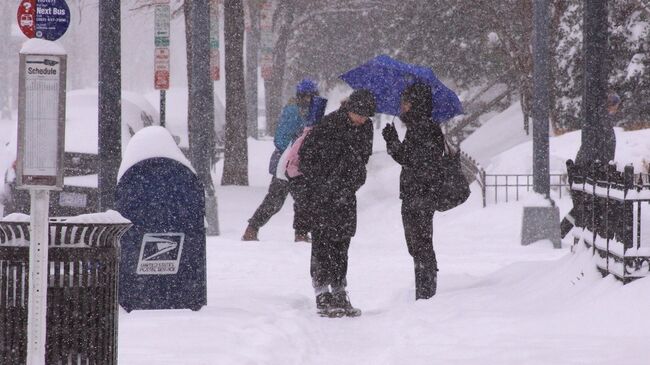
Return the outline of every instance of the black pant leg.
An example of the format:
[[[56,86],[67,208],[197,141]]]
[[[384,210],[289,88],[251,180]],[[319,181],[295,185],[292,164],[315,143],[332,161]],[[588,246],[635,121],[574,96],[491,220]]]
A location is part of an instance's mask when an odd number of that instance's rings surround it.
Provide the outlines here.
[[[294,216],[293,227],[296,232],[304,234],[311,231],[311,223],[310,218],[312,214],[309,210],[309,204],[308,189],[306,181],[304,177],[290,178],[289,186],[290,192],[294,200]]]
[[[329,243],[319,232],[315,231],[312,235],[311,254],[310,271],[314,288],[318,288],[330,285],[332,276],[330,271],[331,263],[331,256],[329,252]]]
[[[426,209],[411,208],[408,204],[402,203],[402,218],[406,241],[409,253],[413,258],[426,261],[435,261],[435,253],[433,247],[432,237],[433,233],[433,210],[424,208]]]
[[[433,226],[433,210],[426,207],[420,207],[416,204],[412,204],[402,203],[402,217],[406,240],[408,249],[414,261],[416,288],[416,299],[425,299],[429,298],[435,294],[437,287],[437,262],[432,242]]]
[[[268,191],[263,201],[249,220],[249,224],[254,228],[258,229],[266,224],[274,214],[280,211],[289,192],[289,182],[284,180],[280,179],[273,176]]]
[[[329,238],[317,230],[312,232],[312,244],[310,274],[311,272],[313,286],[317,288],[330,285],[334,288],[345,288],[347,284],[348,252],[351,239],[347,238],[335,240]]]
[[[332,288],[344,289],[347,285],[348,255],[351,238],[347,237],[339,240],[333,241],[331,249],[333,259],[332,276]]]
[[[563,238],[572,230],[575,225],[575,213],[576,209],[572,208],[562,220],[560,224],[560,237]]]

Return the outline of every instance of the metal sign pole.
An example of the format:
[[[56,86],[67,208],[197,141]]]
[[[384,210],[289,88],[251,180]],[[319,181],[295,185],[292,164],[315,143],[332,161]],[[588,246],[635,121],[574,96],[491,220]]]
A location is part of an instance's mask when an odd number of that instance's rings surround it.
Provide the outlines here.
[[[49,210],[49,190],[41,189],[30,189],[31,203],[30,228],[29,277],[28,320],[27,365],[45,365],[46,332],[48,261],[48,250],[49,234],[48,230]]]
[[[44,44],[42,40],[30,40],[24,45],[20,55],[19,99],[16,180],[17,189],[29,189],[31,197],[30,226],[30,252],[29,256],[27,342],[26,365],[44,365],[46,353],[46,330],[47,294],[49,270],[48,263],[49,223],[49,190],[61,190],[63,183],[63,157],[65,129],[65,98],[67,63],[67,57],[64,50],[55,44]],[[43,49],[52,52],[56,49],[55,54],[43,54]]]
[[[534,84],[533,97],[533,147],[534,151],[533,164],[533,189],[536,193],[546,196],[548,204],[524,206],[521,240],[523,246],[542,240],[550,240],[555,248],[561,248],[559,209],[552,201],[549,196],[550,189],[549,160],[549,123],[548,119],[550,74],[549,63],[549,23],[550,5],[549,0],[535,0],[533,8],[533,57],[534,63],[533,80]]]
[[[162,89],[164,90],[160,90],[160,126],[165,127],[166,111],[166,90]]]
[[[21,0],[17,15],[19,29],[29,38],[39,38],[26,41],[20,52],[16,174],[16,186],[20,189],[29,189],[31,198],[28,292],[27,346],[26,365],[45,365],[46,351],[48,268],[49,222],[49,200],[50,190],[61,190],[63,183],[63,157],[65,141],[65,114],[67,59],[65,49],[52,42],[60,38],[66,31],[70,22],[70,11],[65,0],[51,0],[45,1]]]

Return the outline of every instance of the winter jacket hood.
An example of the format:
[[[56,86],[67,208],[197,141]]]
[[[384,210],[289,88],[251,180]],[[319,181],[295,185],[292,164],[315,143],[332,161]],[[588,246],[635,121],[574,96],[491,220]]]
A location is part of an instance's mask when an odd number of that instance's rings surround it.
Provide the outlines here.
[[[432,121],[433,99],[432,91],[430,86],[422,83],[415,83],[405,89],[401,96],[402,100],[411,103],[411,110],[400,115],[400,119],[408,126],[409,126],[421,123],[428,123]]]
[[[294,138],[300,134],[306,123],[306,119],[308,110],[299,106],[296,98],[291,98],[283,109],[279,119],[274,139],[274,143],[277,149],[281,152],[285,150]]]
[[[390,156],[403,167],[400,176],[400,198],[407,204],[417,203],[432,210],[437,204],[438,196],[437,188],[441,182],[440,164],[444,150],[444,136],[438,124],[432,121],[431,112],[426,110],[426,99],[420,97],[420,103],[414,103],[410,112],[402,114],[403,120],[407,126],[407,132],[402,143],[398,140],[387,143],[387,149]]]

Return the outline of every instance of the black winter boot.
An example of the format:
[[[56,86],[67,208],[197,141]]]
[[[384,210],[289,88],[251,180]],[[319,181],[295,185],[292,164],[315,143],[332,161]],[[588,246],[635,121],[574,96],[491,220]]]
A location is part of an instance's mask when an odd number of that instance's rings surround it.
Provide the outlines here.
[[[244,241],[258,241],[258,229],[250,225],[248,225],[243,235],[241,240]]]
[[[437,265],[435,262],[431,263],[426,263],[415,259],[415,271],[416,293],[416,300],[421,299],[428,299],[432,297],[436,294],[437,286]]]
[[[345,316],[352,317],[356,317],[361,315],[361,310],[352,306],[350,302],[349,297],[346,291],[339,291],[332,294],[332,299],[328,315],[330,317],[340,317]]]
[[[296,231],[295,234],[295,242],[302,242],[311,243],[312,241],[310,237],[308,232],[300,232]]]
[[[332,298],[333,298],[331,293],[329,292],[325,292],[318,294],[316,297],[316,303],[317,311],[319,314],[323,314],[325,312],[331,307]]]
[[[572,217],[571,212],[561,221],[560,226],[560,231],[561,229],[560,236],[561,238],[565,238],[568,234],[573,228],[575,224],[574,218]]]

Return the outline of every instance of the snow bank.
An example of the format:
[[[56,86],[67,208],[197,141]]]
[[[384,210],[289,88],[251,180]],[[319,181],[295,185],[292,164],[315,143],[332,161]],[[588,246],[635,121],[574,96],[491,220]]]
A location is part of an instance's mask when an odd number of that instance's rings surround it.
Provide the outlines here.
[[[123,159],[118,172],[118,181],[128,169],[138,163],[147,159],[162,157],[171,159],[179,162],[195,173],[194,169],[178,147],[171,134],[165,128],[157,126],[153,126],[144,128],[135,134],[131,139],[123,155]]]
[[[30,222],[30,216],[22,213],[12,213],[2,218],[1,220],[7,222]]]
[[[624,131],[620,128],[614,128],[617,140],[615,160],[620,170],[627,164],[633,164],[636,172],[647,171],[650,158],[650,130],[630,131]],[[532,174],[532,168],[533,148],[532,141],[528,141],[511,148],[490,160],[485,170],[489,173]],[[581,131],[577,130],[557,137],[550,137],[549,142],[549,160],[551,173],[566,173],[566,160],[574,159],[581,143]]]
[[[523,127],[523,115],[520,104],[517,102],[501,113],[493,117],[486,122],[477,130],[461,143],[461,149],[478,161],[484,167],[489,165],[492,158],[509,149],[531,139],[531,135],[527,135]]]
[[[119,212],[113,210],[109,210],[101,213],[86,214],[70,217],[65,217],[55,218],[55,222],[82,224],[124,224],[131,223],[128,219],[124,218]]]
[[[99,224],[120,224],[131,223],[128,219],[124,218],[118,211],[109,210],[102,213],[97,213],[87,214],[70,217],[54,217],[50,218],[50,222],[57,222],[81,224],[90,224],[94,223]],[[19,213],[12,213],[2,218],[1,221],[8,222],[30,222],[30,215]]]

